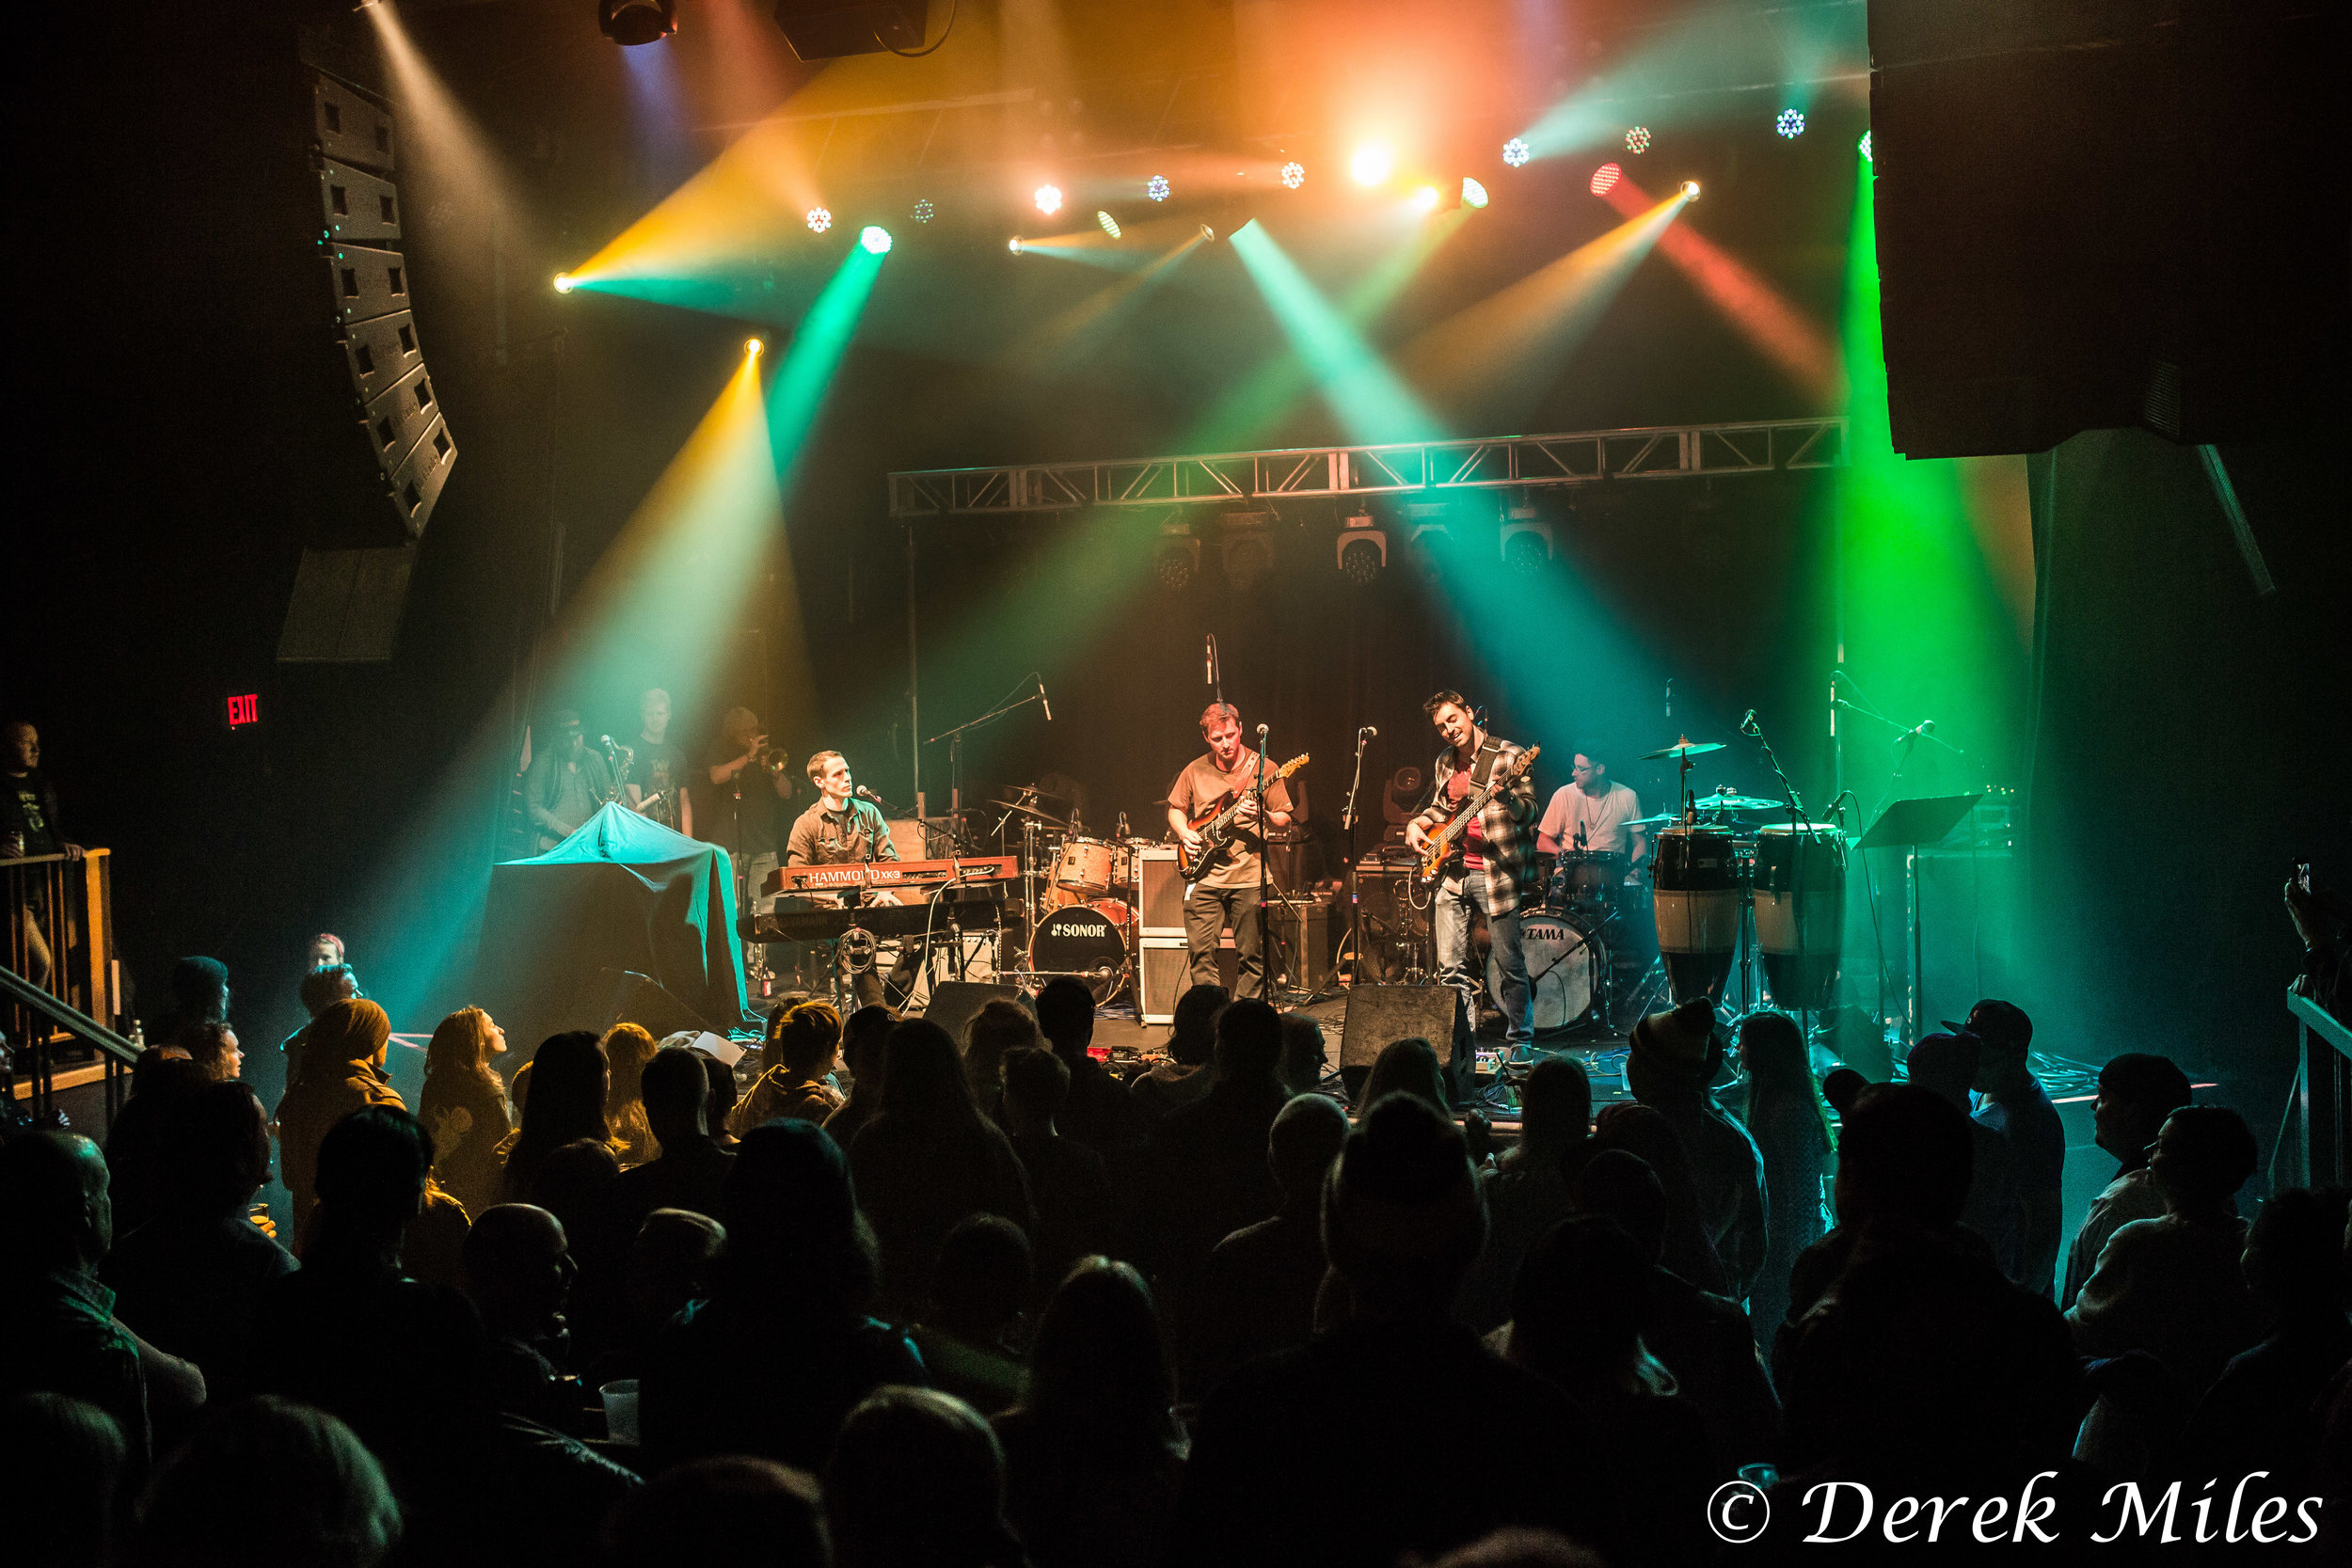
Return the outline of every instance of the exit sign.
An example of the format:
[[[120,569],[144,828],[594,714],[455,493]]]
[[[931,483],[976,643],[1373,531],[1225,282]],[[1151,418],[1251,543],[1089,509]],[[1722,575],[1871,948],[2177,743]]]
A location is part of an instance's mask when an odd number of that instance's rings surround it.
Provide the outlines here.
[[[257,724],[259,721],[258,706],[258,693],[246,693],[228,696],[225,700],[226,721],[229,728],[234,729]]]

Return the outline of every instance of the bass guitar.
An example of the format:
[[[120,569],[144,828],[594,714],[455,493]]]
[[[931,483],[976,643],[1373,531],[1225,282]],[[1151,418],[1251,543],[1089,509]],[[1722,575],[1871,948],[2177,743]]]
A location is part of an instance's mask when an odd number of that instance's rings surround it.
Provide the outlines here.
[[[1428,835],[1419,869],[1419,878],[1424,884],[1438,880],[1456,850],[1460,837],[1494,796],[1525,774],[1540,753],[1539,746],[1527,749],[1505,766],[1494,769],[1487,781],[1438,832]]]
[[[1196,881],[1219,862],[1234,838],[1234,823],[1243,802],[1257,791],[1253,788],[1223,794],[1202,814],[1189,819],[1189,826],[1201,836],[1199,849],[1188,850],[1178,845],[1178,863],[1181,875],[1187,883]],[[1288,778],[1311,760],[1308,753],[1302,753],[1264,777],[1265,786]]]

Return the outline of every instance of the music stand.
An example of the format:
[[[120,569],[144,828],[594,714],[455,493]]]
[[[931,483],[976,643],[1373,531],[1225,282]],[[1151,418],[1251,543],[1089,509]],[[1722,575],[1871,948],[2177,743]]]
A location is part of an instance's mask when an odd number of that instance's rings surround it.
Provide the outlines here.
[[[1922,948],[1918,874],[1918,851],[1942,841],[1982,798],[1981,792],[1963,795],[1900,800],[1888,805],[1857,843],[1860,849],[1897,848],[1905,849],[1906,915],[1913,952],[1905,1013],[1910,1045],[1919,1040],[1923,1006]]]

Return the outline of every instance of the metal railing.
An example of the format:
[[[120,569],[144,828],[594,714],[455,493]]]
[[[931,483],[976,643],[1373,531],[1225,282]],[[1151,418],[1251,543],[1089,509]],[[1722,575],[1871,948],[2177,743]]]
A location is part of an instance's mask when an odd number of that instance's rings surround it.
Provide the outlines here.
[[[9,1103],[25,1098],[38,1117],[55,1113],[59,1072],[90,1069],[104,1081],[109,1121],[119,1103],[122,1069],[137,1059],[139,1049],[111,1027],[122,1011],[120,975],[115,955],[109,851],[98,847],[73,856],[51,854],[0,861],[0,1031],[8,1052],[0,1085]],[[85,1057],[83,1062],[60,1063],[65,1056]]]
[[[2291,1186],[2344,1185],[2352,1162],[2352,1027],[2307,997],[2290,990],[2285,1000],[2298,1030],[2298,1076],[2280,1149],[2272,1166]]]

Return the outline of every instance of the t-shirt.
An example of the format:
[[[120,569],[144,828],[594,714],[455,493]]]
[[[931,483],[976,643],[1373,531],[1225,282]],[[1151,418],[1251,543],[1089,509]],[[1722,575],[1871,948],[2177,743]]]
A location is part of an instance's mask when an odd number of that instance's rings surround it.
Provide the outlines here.
[[[1258,753],[1244,749],[1232,770],[1219,770],[1212,754],[1205,753],[1190,762],[1168,788],[1168,804],[1192,820],[1214,807],[1221,811],[1220,798],[1250,788],[1256,775]],[[1219,889],[1257,885],[1260,875],[1257,855],[1263,839],[1254,832],[1236,831],[1217,862],[1197,885]],[[1274,779],[1267,789],[1265,804],[1269,811],[1288,812],[1291,802],[1283,782]],[[1265,769],[1270,779],[1275,768],[1269,763]]]
[[[1573,783],[1555,792],[1539,824],[1539,833],[1552,839],[1560,852],[1574,851],[1578,825],[1583,826],[1586,850],[1625,854],[1630,852],[1630,834],[1625,824],[1641,816],[1637,794],[1627,785],[1611,781],[1601,798],[1596,799]]]
[[[680,822],[678,800],[686,785],[689,766],[683,750],[671,743],[647,741],[641,736],[634,743],[635,755],[628,781],[638,788],[640,800],[657,796],[661,797],[646,815],[653,819],[675,830]]]
[[[31,770],[21,776],[0,776],[0,838],[13,833],[23,838],[23,854],[28,857],[59,853],[59,843],[50,813],[50,790],[39,770]]]
[[[1466,824],[1461,836],[1462,861],[1466,869],[1483,869],[1485,864],[1485,837],[1480,817],[1475,816]],[[1474,769],[1459,769],[1448,778],[1444,791],[1450,813],[1458,812],[1464,803],[1478,788],[1472,778]]]

